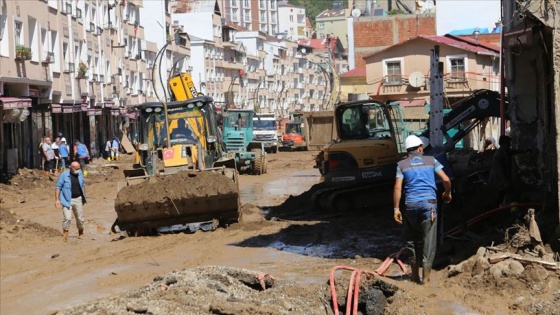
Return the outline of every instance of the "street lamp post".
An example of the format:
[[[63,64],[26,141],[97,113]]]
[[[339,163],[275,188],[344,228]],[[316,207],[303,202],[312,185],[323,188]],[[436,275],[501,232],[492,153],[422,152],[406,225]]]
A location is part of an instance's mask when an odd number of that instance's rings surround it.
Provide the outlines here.
[[[234,100],[233,93],[232,89],[235,82],[239,77],[241,81],[241,77],[245,74],[244,70],[239,70],[239,73],[232,79],[228,88],[227,95],[227,106],[233,105],[235,106]]]

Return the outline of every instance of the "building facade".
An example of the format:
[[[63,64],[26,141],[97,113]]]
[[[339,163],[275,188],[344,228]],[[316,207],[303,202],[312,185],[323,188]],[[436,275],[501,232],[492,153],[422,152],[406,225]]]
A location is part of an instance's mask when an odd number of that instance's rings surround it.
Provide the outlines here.
[[[290,40],[295,41],[305,38],[309,38],[309,33],[306,29],[306,21],[307,23],[305,8],[297,7],[288,3],[281,3],[278,8],[279,22],[279,32],[283,34]]]

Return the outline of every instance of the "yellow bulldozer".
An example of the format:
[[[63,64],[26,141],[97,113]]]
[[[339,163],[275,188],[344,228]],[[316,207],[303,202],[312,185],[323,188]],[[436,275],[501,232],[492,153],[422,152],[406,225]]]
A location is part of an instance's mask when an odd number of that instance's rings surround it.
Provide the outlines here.
[[[139,105],[140,116],[139,120],[141,131],[134,168],[124,172],[128,183],[118,193],[115,203],[117,218],[112,227],[112,232],[125,231],[130,235],[141,235],[152,234],[162,228],[185,225],[193,223],[210,222],[213,228],[238,222],[240,218],[240,210],[238,174],[234,167],[235,163],[225,151],[212,98],[197,92],[189,73],[179,73],[168,80],[167,84],[171,97],[170,101],[150,102]]]

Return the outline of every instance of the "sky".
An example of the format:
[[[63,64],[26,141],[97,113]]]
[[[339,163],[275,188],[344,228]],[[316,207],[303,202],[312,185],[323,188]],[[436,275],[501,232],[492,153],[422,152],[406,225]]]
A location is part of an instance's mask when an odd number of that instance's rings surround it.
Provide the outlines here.
[[[476,28],[488,28],[489,32],[492,32],[496,22],[500,20],[501,16],[500,0],[438,0],[436,5],[437,19],[437,35],[444,35],[454,30],[458,30]]]

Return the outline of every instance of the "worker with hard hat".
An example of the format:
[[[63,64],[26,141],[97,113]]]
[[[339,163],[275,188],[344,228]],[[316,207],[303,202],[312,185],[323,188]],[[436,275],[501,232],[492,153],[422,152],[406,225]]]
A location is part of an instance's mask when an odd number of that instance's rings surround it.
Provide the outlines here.
[[[420,284],[429,282],[433,261],[435,257],[437,236],[437,191],[434,173],[439,176],[443,182],[445,190],[442,197],[445,202],[451,202],[451,183],[449,178],[445,173],[442,165],[433,156],[423,156],[423,149],[426,144],[418,136],[410,135],[405,140],[405,146],[409,155],[403,160],[398,162],[393,195],[394,203],[394,218],[398,224],[402,224],[404,215],[404,237],[407,242],[406,247],[411,252],[411,280]],[[403,191],[405,196],[405,211],[401,215],[400,206]],[[420,279],[419,269],[422,264],[422,279]]]

